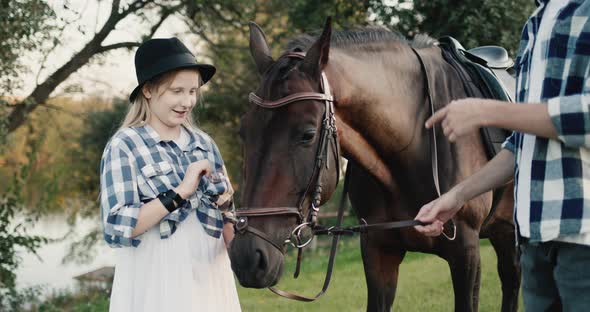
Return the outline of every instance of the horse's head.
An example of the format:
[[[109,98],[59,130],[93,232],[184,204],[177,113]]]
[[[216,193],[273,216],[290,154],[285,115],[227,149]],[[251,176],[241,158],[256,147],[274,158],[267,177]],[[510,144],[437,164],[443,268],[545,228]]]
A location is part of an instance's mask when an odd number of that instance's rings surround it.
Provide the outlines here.
[[[333,115],[333,105],[322,73],[328,61],[331,31],[329,19],[321,36],[306,53],[294,51],[288,52],[275,61],[272,57],[262,30],[255,24],[250,24],[250,52],[263,79],[255,95],[251,94],[250,101],[255,104],[243,117],[240,132],[243,141],[244,155],[244,181],[241,204],[238,214],[237,232],[229,253],[233,270],[243,286],[259,288],[268,287],[277,283],[282,273],[286,240],[296,235],[306,222],[313,222],[314,209],[329,199],[336,186],[338,178],[338,148]]]

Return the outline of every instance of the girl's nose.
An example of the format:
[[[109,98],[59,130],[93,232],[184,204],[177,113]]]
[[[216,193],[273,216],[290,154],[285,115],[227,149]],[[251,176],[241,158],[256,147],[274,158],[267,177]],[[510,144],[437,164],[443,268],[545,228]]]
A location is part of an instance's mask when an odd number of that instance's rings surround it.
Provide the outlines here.
[[[195,105],[196,101],[196,99],[194,95],[188,94],[186,95],[185,95],[182,101],[182,106],[186,108],[191,108]]]

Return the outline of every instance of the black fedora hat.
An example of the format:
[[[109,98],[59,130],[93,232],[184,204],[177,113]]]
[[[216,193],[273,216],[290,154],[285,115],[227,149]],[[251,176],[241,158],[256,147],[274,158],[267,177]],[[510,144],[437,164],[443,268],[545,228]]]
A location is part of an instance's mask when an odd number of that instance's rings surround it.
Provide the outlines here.
[[[137,50],[135,56],[135,66],[138,83],[138,86],[134,89],[129,97],[129,99],[132,104],[144,83],[157,76],[166,72],[177,69],[191,68],[195,68],[199,70],[203,84],[212,78],[216,71],[215,67],[211,65],[197,63],[195,57],[179,39],[174,37],[165,39],[150,39],[141,44]]]

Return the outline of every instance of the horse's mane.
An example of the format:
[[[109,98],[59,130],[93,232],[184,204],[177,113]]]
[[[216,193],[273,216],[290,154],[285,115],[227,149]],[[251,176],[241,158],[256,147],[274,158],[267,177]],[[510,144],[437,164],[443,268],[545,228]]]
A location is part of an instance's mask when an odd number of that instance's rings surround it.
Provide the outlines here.
[[[435,45],[437,41],[429,36],[421,34],[415,36],[413,40],[410,40],[398,32],[389,30],[383,27],[368,27],[359,29],[333,32],[331,36],[331,47],[338,48],[346,48],[347,50],[364,51],[368,51],[382,50],[380,43],[396,43],[407,46],[410,46],[417,49],[431,47]],[[265,75],[267,81],[275,82],[279,82],[285,79],[298,61],[292,58],[279,58],[269,71]],[[290,40],[286,45],[286,51],[307,51],[319,37],[319,32],[300,35]],[[270,94],[270,87],[259,91],[263,97],[269,98]],[[270,86],[270,84],[261,84]]]
[[[435,45],[437,41],[428,35],[422,34],[418,34],[412,40],[408,40],[405,36],[398,32],[387,29],[383,27],[367,27],[365,28],[333,32],[331,36],[331,45],[336,48],[340,47],[364,49],[370,49],[370,44],[375,43],[396,42],[407,45],[417,49],[430,47]],[[286,51],[307,51],[319,36],[319,32],[305,34],[295,37],[286,44]]]

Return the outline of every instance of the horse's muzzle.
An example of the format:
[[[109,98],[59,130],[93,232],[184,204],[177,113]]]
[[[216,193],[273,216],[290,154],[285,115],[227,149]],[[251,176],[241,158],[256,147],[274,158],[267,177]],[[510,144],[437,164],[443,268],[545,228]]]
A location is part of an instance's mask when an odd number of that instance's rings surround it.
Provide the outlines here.
[[[250,233],[236,235],[232,243],[229,251],[229,255],[231,262],[231,266],[239,282],[243,287],[252,288],[264,288],[276,285],[282,274],[284,258],[283,254],[278,250],[260,238]]]

